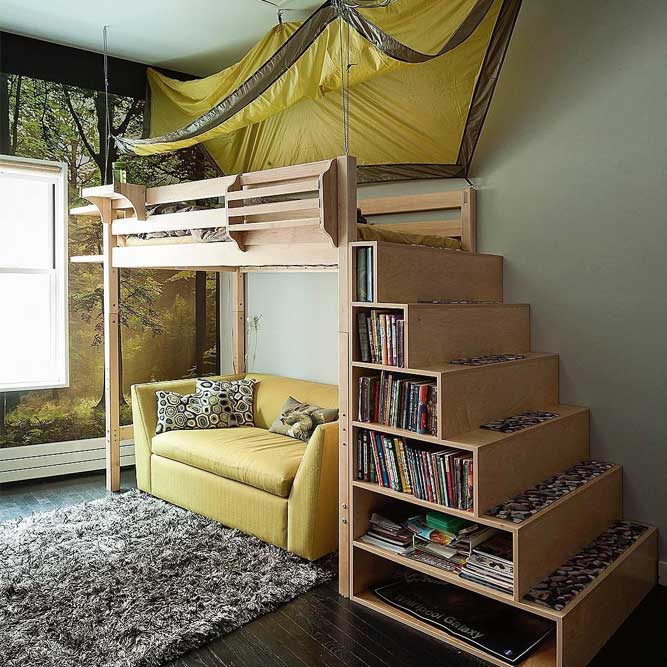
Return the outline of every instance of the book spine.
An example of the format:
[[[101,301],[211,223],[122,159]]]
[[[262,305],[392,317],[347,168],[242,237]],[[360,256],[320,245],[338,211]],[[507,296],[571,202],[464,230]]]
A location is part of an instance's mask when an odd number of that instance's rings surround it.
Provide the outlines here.
[[[362,362],[370,362],[370,355],[368,337],[368,331],[366,321],[366,314],[360,311],[357,316],[358,337],[359,345],[359,350]]]
[[[412,493],[412,486],[409,468],[406,457],[405,444],[403,440],[396,437],[395,442],[398,447],[400,466],[402,476],[403,490],[407,493]]]
[[[367,286],[368,282],[367,271],[367,260],[366,255],[369,248],[361,247],[357,249],[357,262],[356,266],[357,270],[357,300],[361,302],[365,302],[369,300],[368,297]]]
[[[397,349],[398,367],[405,367],[404,358],[404,320],[400,318],[397,322]]]
[[[374,438],[376,447],[378,453],[379,467],[380,472],[382,481],[382,486],[387,488],[391,488],[389,479],[388,470],[384,456],[383,446],[382,443],[382,439],[380,434],[374,434]]]
[[[425,434],[428,432],[427,425],[427,399],[428,387],[425,383],[419,386],[418,413],[417,431],[421,434]]]
[[[357,480],[364,480],[364,474],[363,472],[364,468],[363,457],[364,453],[363,434],[360,430],[357,434],[357,452],[356,450],[357,458]]]
[[[373,266],[373,249],[368,246],[366,255],[367,269],[366,273],[367,275],[367,287],[368,301],[374,301],[374,286],[375,280]]]

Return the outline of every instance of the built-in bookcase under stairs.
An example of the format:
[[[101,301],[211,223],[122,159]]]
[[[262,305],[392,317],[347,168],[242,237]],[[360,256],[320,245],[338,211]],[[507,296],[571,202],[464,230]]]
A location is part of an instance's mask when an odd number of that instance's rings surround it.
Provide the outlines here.
[[[589,410],[559,403],[558,355],[530,351],[529,306],[502,303],[502,257],[376,242],[352,243],[352,288],[350,322],[352,337],[350,380],[351,438],[349,494],[350,512],[350,594],[354,601],[498,666],[509,664],[382,600],[373,590],[402,570],[415,571],[552,622],[554,633],[520,664],[530,667],[584,667],[655,584],[657,569],[657,533],[653,527],[630,524],[631,537],[614,551],[615,536],[628,534],[623,519],[622,470],[618,465],[589,461]],[[513,589],[511,594],[462,577],[455,571],[449,571],[362,540],[372,514],[419,513],[433,510],[503,531],[511,537],[513,554]],[[430,453],[445,449],[460,453],[472,472],[470,509],[445,505],[444,476],[428,490],[402,489],[400,475],[394,467],[394,479],[370,481],[366,447],[378,438]],[[557,590],[562,571],[571,572],[591,550],[591,544],[602,544],[613,556],[570,595]],[[518,427],[489,424],[530,411],[548,413],[550,418]],[[434,393],[425,400],[419,400],[419,388],[426,384]]]

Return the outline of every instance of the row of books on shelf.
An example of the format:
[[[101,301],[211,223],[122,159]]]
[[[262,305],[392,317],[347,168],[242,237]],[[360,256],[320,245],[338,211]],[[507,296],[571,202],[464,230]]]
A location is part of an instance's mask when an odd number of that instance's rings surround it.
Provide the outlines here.
[[[359,421],[382,424],[415,432],[420,434],[437,435],[437,407],[438,401],[436,381],[417,378],[399,378],[385,371],[378,376],[364,376],[359,378],[358,415]]]
[[[356,287],[357,301],[364,302],[369,302],[373,301],[373,253],[372,248],[368,247],[357,247],[356,275],[357,283]]]
[[[404,318],[399,314],[388,311],[371,310],[370,312],[358,312],[357,319],[360,355],[363,362],[380,364],[400,367],[404,366]]]
[[[473,510],[473,469],[472,454],[455,449],[422,443],[410,443],[403,438],[366,430],[360,428],[357,432],[357,476],[359,480],[378,484],[396,491],[411,494],[418,498],[449,507],[465,510]]]
[[[402,555],[409,559],[456,574],[461,578],[511,595],[513,591],[514,568],[511,534],[456,517],[449,516],[442,513],[432,511],[425,514],[403,518],[391,517],[376,513],[371,514],[368,532],[360,538],[361,542]]]

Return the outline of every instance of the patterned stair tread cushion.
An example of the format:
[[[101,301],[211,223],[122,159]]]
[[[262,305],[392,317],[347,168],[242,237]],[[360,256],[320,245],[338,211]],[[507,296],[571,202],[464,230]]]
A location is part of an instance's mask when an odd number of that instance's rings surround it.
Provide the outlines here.
[[[233,421],[232,403],[226,395],[220,394],[207,394],[197,393],[183,395],[175,392],[165,391],[156,391],[157,405],[157,419],[156,434],[177,430],[225,428],[234,425]]]
[[[224,380],[196,379],[196,393],[207,395],[216,395],[223,396],[231,403],[231,413],[229,426],[254,426],[254,387],[257,381],[256,379]]]
[[[318,425],[338,420],[338,408],[325,408],[301,402],[290,396],[283,406],[280,413],[271,426],[269,431],[305,441],[309,440],[313,432]]]

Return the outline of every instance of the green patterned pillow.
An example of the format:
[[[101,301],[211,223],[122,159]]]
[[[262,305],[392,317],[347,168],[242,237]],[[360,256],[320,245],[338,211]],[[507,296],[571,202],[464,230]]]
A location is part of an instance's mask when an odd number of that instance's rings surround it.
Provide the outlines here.
[[[324,408],[301,402],[290,396],[283,406],[279,415],[270,426],[270,432],[277,433],[305,441],[309,440],[316,427],[321,424],[332,422],[338,419],[338,409]]]
[[[233,425],[232,404],[228,397],[222,393],[207,395],[200,393],[182,395],[175,392],[157,391],[157,419],[156,434],[177,430],[225,428]]]
[[[229,426],[254,426],[254,385],[258,382],[254,379],[228,380],[219,380],[197,379],[196,384],[196,393],[208,396],[216,395],[223,396],[229,401],[231,408],[230,421]]]

